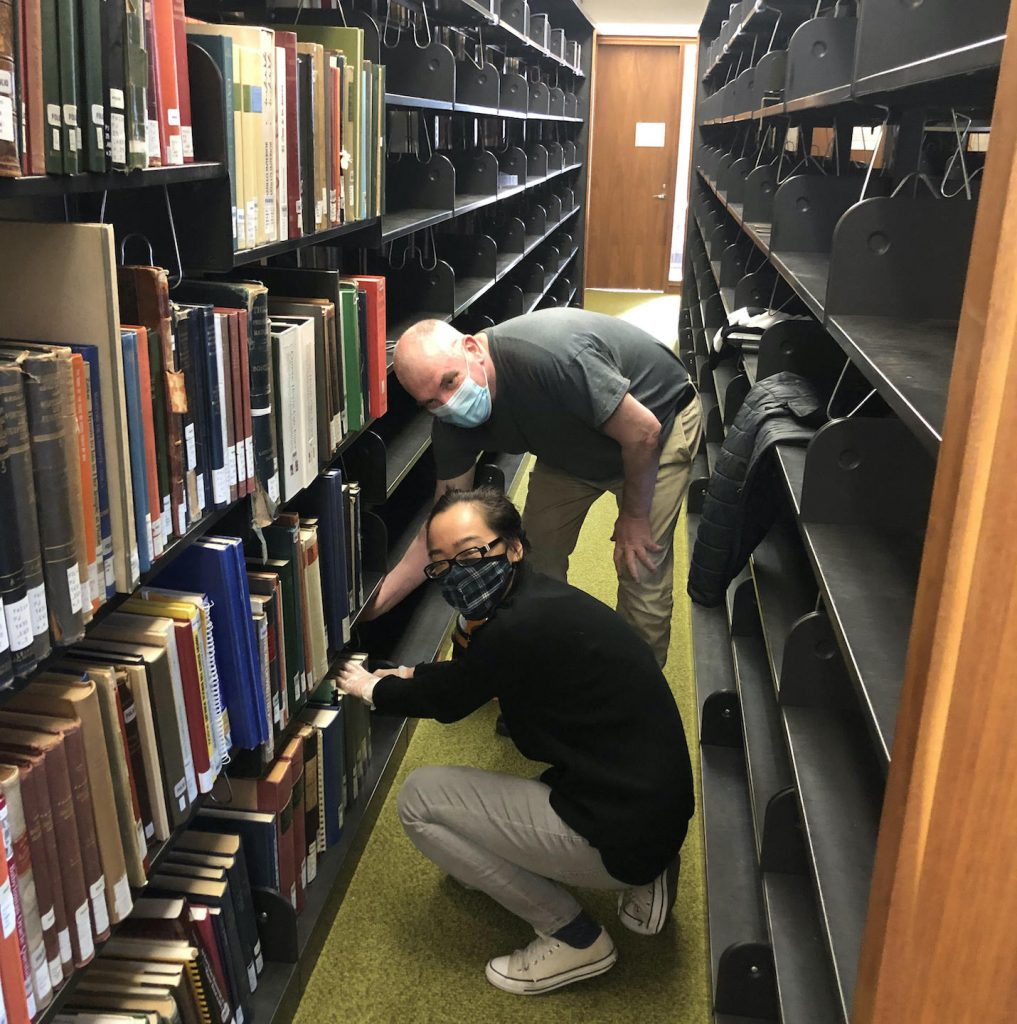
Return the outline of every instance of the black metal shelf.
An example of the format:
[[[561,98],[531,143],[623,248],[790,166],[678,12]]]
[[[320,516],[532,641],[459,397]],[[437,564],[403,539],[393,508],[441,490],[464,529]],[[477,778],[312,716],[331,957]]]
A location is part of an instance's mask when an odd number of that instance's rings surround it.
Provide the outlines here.
[[[463,193],[455,196],[454,216],[458,216],[475,211],[496,202],[505,197],[497,194]]]
[[[409,472],[431,446],[431,437],[432,415],[422,410],[408,422],[390,442],[386,442],[386,498],[390,497]]]
[[[385,101],[387,106],[442,111],[452,111],[455,105],[452,100],[435,99],[426,97],[412,96],[386,92]]]
[[[496,284],[498,277],[491,278],[475,277],[457,278],[455,282],[455,308],[453,316],[458,316],[489,291]]]
[[[796,786],[800,799],[805,837],[813,867],[821,925],[830,951],[844,1019],[850,1019],[882,800],[882,784],[858,756],[868,747],[867,733],[858,718],[846,710],[811,707],[784,707],[784,720]]]
[[[269,243],[249,249],[239,250],[234,253],[234,265],[238,267],[275,256],[282,255],[309,246],[334,241],[364,231],[376,229],[379,223],[378,217],[349,222],[333,228],[280,241]]]
[[[451,210],[439,210],[423,208],[415,208],[385,214],[381,219],[381,238],[383,242],[391,241],[411,233],[431,227],[450,219],[456,214]]]
[[[900,317],[848,316],[838,314],[828,317],[824,325],[883,398],[933,455],[937,453],[941,439],[957,332],[957,322],[944,320],[912,320]]]
[[[0,179],[0,199],[57,196],[73,194],[84,194],[156,187],[213,180],[225,177],[226,170],[223,164],[214,162],[197,162],[183,165],[131,170],[127,172],[83,173],[68,175],[35,175]]]

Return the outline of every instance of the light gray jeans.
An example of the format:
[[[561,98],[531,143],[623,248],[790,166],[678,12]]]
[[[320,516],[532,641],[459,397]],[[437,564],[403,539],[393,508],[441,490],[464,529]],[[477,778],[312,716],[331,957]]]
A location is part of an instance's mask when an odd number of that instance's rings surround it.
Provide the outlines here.
[[[427,766],[412,771],[398,794],[398,813],[406,833],[419,850],[445,872],[465,885],[482,891],[543,934],[552,934],[573,920],[583,910],[576,898],[557,882],[578,887],[621,891],[629,887],[608,873],[597,850],[557,815],[549,803],[550,787],[539,781],[469,767]]]

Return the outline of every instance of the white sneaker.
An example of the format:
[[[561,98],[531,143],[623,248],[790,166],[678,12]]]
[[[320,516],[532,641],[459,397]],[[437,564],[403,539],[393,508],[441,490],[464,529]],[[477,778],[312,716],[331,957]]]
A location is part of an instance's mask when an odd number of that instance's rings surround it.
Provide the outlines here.
[[[631,931],[645,935],[657,935],[663,930],[669,918],[676,899],[678,877],[680,868],[679,856],[661,874],[649,884],[628,889],[618,895],[618,913],[621,923]]]
[[[552,991],[575,982],[595,977],[608,971],[618,959],[614,944],[606,930],[601,928],[600,934],[590,947],[581,949],[540,933],[529,945],[508,955],[494,958],[486,966],[486,976],[490,983],[502,990],[516,994],[539,994]]]

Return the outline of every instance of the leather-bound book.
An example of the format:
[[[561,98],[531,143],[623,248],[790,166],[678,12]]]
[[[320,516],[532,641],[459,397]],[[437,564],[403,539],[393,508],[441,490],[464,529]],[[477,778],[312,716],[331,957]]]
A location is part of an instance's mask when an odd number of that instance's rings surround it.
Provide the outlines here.
[[[37,1008],[43,1009],[51,1003],[54,984],[49,968],[47,945],[44,937],[23,803],[21,795],[20,771],[16,765],[0,766],[0,790],[6,803],[7,820],[16,870],[17,892],[24,928],[32,986]]]
[[[124,60],[126,149],[127,165],[129,169],[148,167],[147,125],[149,64],[146,46],[146,21],[144,0],[125,0]]]
[[[6,762],[25,756],[42,758],[40,768],[46,780],[46,790],[51,808],[58,861],[58,877],[63,896],[74,964],[80,968],[94,957],[94,930],[87,886],[85,881],[66,754],[61,738],[57,736],[0,725],[0,756]]]
[[[127,169],[126,96],[126,5],[120,0],[99,0],[101,19],[102,84],[105,119],[104,128],[106,157],[112,170],[123,171]]]
[[[118,268],[118,285],[121,322],[140,324],[157,337],[161,361],[152,363],[153,345],[149,344],[150,365],[155,383],[154,389],[164,408],[171,505],[170,513],[173,530],[179,535],[185,531],[181,527],[184,517],[184,469],[186,461],[183,430],[183,417],[187,412],[187,395],[183,373],[179,369],[173,341],[172,316],[169,294],[168,272],[160,267],[137,265]]]
[[[4,708],[0,712],[0,723],[15,728],[21,728],[53,735],[62,738],[74,805],[82,867],[91,907],[95,939],[100,942],[109,936],[110,928],[104,891],[105,885],[98,848],[93,806],[93,797],[89,783],[83,738],[80,723],[74,719],[32,713]]]
[[[59,72],[60,94],[63,116],[63,172],[69,174],[77,173],[82,170],[81,155],[82,141],[80,120],[79,55],[80,23],[76,0],[57,0],[57,25],[59,40]]]
[[[58,360],[53,352],[24,352],[13,355],[13,362],[21,369],[31,438],[31,453],[51,638],[56,645],[73,643],[83,635],[82,598],[73,520],[80,515],[72,508],[67,470],[67,424],[63,415],[65,396],[61,384]],[[1,352],[0,359],[12,360],[12,352]]]
[[[111,924],[115,924],[127,916],[133,904],[115,808],[109,797],[114,791],[95,682],[75,667],[42,673],[33,685],[20,692],[7,703],[9,707],[62,718],[75,718],[81,723],[90,789],[97,797],[92,801],[98,846],[105,882],[104,892]]]
[[[27,985],[17,930],[13,925],[16,919],[16,911],[10,875],[6,858],[0,856],[0,916],[5,923],[0,933],[0,982],[2,986],[7,1021],[11,1024],[28,1024],[36,1011],[30,981]]]
[[[2,628],[12,660],[14,674],[24,676],[30,674],[36,666],[30,604],[25,584],[19,535],[16,529],[0,530],[0,606],[4,619]],[[5,419],[0,409],[0,515],[6,524],[17,519],[16,506],[18,499],[9,465],[8,445]]]
[[[52,812],[42,757],[14,753],[0,756],[0,763],[18,767],[21,795],[27,822],[30,852],[34,869],[36,889],[44,935],[47,945],[51,979],[55,988],[73,969],[73,957],[61,879]]]
[[[43,57],[41,0],[21,0],[22,45],[24,52],[24,69],[21,93],[23,97],[27,124],[26,138],[27,160],[22,161],[23,170],[32,175],[46,174],[46,110],[43,98]]]
[[[103,68],[106,61],[103,41],[104,0],[76,0],[79,29],[79,43],[80,131],[81,149],[79,159],[82,170],[101,173],[107,170],[106,137],[106,126],[108,95],[104,88]]]

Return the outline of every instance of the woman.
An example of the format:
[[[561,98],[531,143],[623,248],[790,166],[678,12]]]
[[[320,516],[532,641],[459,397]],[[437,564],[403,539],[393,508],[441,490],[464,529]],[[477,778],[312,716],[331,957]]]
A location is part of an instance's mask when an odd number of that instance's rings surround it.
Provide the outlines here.
[[[695,802],[683,723],[650,647],[611,609],[581,591],[530,570],[525,559],[527,544],[517,509],[499,490],[481,488],[444,493],[426,523],[430,562],[425,571],[460,615],[457,642],[461,649],[455,660],[372,674],[351,662],[341,671],[340,687],[386,713],[455,722],[497,697],[514,743],[525,757],[551,765],[537,780],[463,767],[429,766],[413,771],[398,794],[399,815],[409,837],[424,854],[467,887],[482,891],[533,926],[538,935],[526,948],[488,961],[485,975],[494,986],[517,994],[543,993],[606,972],[618,958],[611,937],[560,884],[618,891],[621,924],[641,934],[656,934],[663,929],[675,900],[680,849]]]

